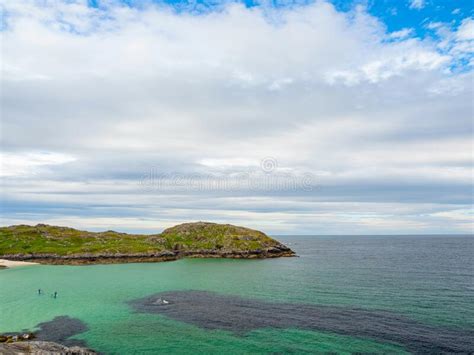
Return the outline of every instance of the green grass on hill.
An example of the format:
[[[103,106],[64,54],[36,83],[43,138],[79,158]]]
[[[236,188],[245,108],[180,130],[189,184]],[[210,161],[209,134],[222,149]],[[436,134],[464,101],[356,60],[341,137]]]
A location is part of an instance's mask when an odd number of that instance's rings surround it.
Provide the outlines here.
[[[185,223],[166,229],[160,236],[173,243],[181,249],[212,249],[235,250],[253,250],[261,248],[270,247],[278,244],[278,242],[259,231],[247,228],[235,226],[227,224],[218,224],[201,222],[195,223]]]
[[[21,225],[0,228],[0,255],[17,254],[53,254],[62,255],[112,253],[146,253],[159,252],[167,250],[228,250],[239,251],[254,250],[273,246],[279,243],[261,232],[246,228],[234,226],[201,222],[183,224],[167,229],[162,234],[148,235],[128,234],[109,231],[98,233],[78,230],[71,228],[39,224],[35,226]]]

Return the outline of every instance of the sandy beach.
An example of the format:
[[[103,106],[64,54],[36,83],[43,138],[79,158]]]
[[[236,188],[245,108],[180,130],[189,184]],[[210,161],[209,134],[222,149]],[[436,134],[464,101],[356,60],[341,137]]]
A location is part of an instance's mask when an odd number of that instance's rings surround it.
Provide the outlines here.
[[[36,265],[38,263],[31,262],[19,261],[15,261],[3,259],[0,259],[0,268],[6,267],[8,268],[22,266],[32,265]]]

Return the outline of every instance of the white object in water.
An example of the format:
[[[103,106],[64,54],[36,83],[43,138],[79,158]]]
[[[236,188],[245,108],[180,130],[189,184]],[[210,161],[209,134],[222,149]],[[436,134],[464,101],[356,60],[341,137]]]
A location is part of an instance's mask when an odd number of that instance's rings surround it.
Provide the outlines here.
[[[169,304],[169,301],[167,301],[161,298],[158,298],[154,303],[154,304],[161,305],[165,304]]]

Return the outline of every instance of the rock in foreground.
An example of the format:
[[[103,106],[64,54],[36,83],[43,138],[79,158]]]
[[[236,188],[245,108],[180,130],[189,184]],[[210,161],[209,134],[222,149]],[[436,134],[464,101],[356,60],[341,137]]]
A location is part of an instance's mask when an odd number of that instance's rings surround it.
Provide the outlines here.
[[[0,354],[5,355],[30,354],[41,355],[59,354],[78,355],[93,355],[98,354],[92,350],[85,348],[74,346],[69,347],[59,344],[53,342],[41,341],[23,341],[25,342],[5,343],[0,343]]]
[[[82,355],[97,354],[93,350],[86,348],[86,344],[83,340],[75,339],[74,336],[82,333],[88,330],[87,325],[77,318],[72,318],[68,316],[59,316],[49,321],[40,323],[35,326],[35,332],[0,334],[0,355],[21,354],[33,354],[44,355],[59,354]]]

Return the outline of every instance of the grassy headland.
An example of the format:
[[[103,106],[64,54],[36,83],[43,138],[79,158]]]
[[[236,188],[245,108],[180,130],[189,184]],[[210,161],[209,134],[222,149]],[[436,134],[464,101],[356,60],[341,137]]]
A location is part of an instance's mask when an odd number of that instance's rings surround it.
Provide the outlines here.
[[[66,227],[62,227],[40,224],[35,226],[23,225],[18,225],[0,228],[0,258],[15,260],[27,260],[47,263],[68,264],[128,262],[174,260],[180,257],[219,257],[242,258],[260,258],[286,256],[294,256],[293,251],[261,232],[252,229],[225,224],[219,224],[203,222],[181,224],[167,229],[159,234],[146,235],[121,233],[113,231],[97,232],[89,232]]]

